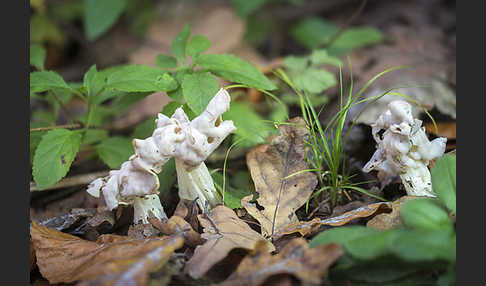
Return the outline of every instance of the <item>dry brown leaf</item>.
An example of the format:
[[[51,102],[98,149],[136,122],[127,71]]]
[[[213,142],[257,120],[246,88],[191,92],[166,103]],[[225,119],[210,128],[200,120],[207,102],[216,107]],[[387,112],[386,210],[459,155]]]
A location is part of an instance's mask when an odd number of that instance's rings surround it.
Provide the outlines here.
[[[50,283],[70,283],[76,281],[85,281],[90,285],[114,285],[118,283],[125,283],[122,285],[146,285],[148,273],[156,269],[167,261],[172,253],[183,245],[184,239],[180,236],[163,237],[141,240],[115,235],[101,235],[96,242],[83,240],[75,236],[42,226],[32,221],[30,231],[40,272]]]
[[[226,280],[219,286],[227,286],[231,285],[236,286],[240,285],[251,286],[261,285],[266,279],[273,275],[280,274],[292,274],[302,281],[309,283],[316,284],[320,283],[322,278],[329,268],[342,254],[342,249],[338,244],[332,243],[318,246],[314,248],[310,249],[305,239],[301,238],[296,238],[291,241],[276,255],[271,255],[265,245],[259,242],[256,246],[253,253],[245,257],[239,265],[236,271]]]
[[[179,216],[173,215],[167,222],[163,222],[157,219],[149,218],[149,222],[163,234],[168,235],[182,234],[185,240],[185,244],[186,244],[192,247],[199,245],[204,243],[199,233],[195,231],[192,227],[186,220]]]
[[[207,240],[203,245],[197,246],[191,259],[186,264],[185,271],[192,277],[196,279],[202,277],[212,266],[226,257],[230,251],[236,248],[242,248],[248,250],[253,250],[257,241],[262,240],[269,252],[275,250],[274,246],[270,242],[263,240],[262,236],[252,229],[243,221],[238,218],[233,210],[223,205],[214,207],[209,213],[198,215],[199,220],[204,229],[203,238]]]
[[[388,212],[392,210],[392,202],[378,202],[380,203],[375,203],[361,207],[338,216],[326,219],[316,218],[310,221],[306,222],[300,222],[287,226],[283,228],[272,236],[275,239],[287,234],[298,232],[303,236],[307,235],[311,233],[320,226],[328,225],[329,226],[341,226],[348,223],[353,220],[357,218],[362,218],[371,216],[377,214],[377,213]]]
[[[305,159],[306,149],[304,139],[309,135],[309,131],[305,128],[305,121],[301,118],[295,118],[289,121],[290,125],[279,125],[279,135],[272,140],[270,144],[261,145],[254,148],[247,154],[247,165],[259,196],[257,202],[263,209],[259,210],[254,203],[250,203],[252,195],[243,198],[240,203],[252,216],[260,222],[262,234],[269,237],[287,225],[299,222],[294,212],[306,202],[317,184],[317,178],[312,172],[304,172],[286,179],[284,178],[295,173],[310,168]]]
[[[390,229],[394,227],[402,225],[403,223],[400,216],[400,209],[403,204],[407,201],[411,199],[418,198],[414,196],[403,196],[396,200],[391,203],[392,212],[388,213],[378,214],[372,219],[367,222],[367,227],[379,230],[385,230]]]

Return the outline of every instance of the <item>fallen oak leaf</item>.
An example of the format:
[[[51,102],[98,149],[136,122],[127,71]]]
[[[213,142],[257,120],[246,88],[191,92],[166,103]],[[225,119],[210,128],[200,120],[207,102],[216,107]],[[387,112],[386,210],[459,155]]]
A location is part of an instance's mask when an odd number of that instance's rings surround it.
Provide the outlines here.
[[[83,240],[75,236],[42,226],[32,221],[30,231],[40,272],[51,284],[60,283],[69,283],[77,281],[85,281],[90,285],[142,285],[146,284],[148,273],[163,265],[174,251],[182,246],[184,239],[180,236],[175,236],[160,238],[154,238],[142,240],[115,235],[101,235],[96,242]]]
[[[283,228],[272,236],[273,239],[276,239],[284,235],[290,234],[298,232],[303,236],[313,233],[316,229],[316,227],[323,226],[341,226],[346,224],[355,219],[368,217],[370,216],[392,211],[392,202],[380,202],[364,206],[358,208],[347,212],[343,214],[338,216],[325,219],[317,218],[310,221],[304,222],[300,222],[289,225]]]
[[[246,158],[248,167],[256,189],[259,194],[258,203],[264,209],[260,210],[254,203],[250,203],[252,195],[242,198],[241,203],[251,216],[260,222],[262,234],[266,237],[271,236],[277,231],[289,224],[297,223],[298,221],[295,211],[306,202],[317,184],[317,176],[310,172],[300,172],[309,168],[306,158],[306,147],[305,138],[310,134],[302,118],[298,117],[289,121],[290,124],[279,125],[279,135],[271,140],[271,144],[260,145],[250,150]],[[297,171],[302,173],[294,175]]]
[[[243,259],[235,272],[222,283],[218,286],[244,286],[255,286],[260,285],[272,275],[281,274],[289,274],[293,275],[302,281],[313,284],[319,284],[323,276],[327,273],[328,269],[343,253],[342,249],[338,244],[334,243],[319,246],[314,248],[310,248],[306,240],[302,238],[295,238],[288,243],[277,255],[271,255],[268,250],[266,245],[261,241],[258,242],[254,251]]]
[[[274,246],[269,242],[264,240],[262,236],[247,225],[244,221],[240,220],[233,210],[223,205],[218,205],[209,212],[199,215],[198,218],[204,229],[204,233],[200,236],[207,240],[203,245],[197,246],[192,257],[186,264],[184,271],[192,277],[196,279],[200,278],[214,265],[225,258],[232,249],[241,248],[248,250],[253,250],[258,240],[263,240],[266,248],[269,252],[275,250]]]

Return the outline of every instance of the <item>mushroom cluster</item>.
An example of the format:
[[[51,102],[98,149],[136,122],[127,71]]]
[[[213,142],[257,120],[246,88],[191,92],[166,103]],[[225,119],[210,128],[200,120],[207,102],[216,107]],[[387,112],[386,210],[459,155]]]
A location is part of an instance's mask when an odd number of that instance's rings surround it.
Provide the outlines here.
[[[372,134],[374,139],[378,144],[377,149],[370,160],[363,168],[364,173],[373,170],[377,170],[379,178],[384,182],[389,182],[393,176],[399,175],[404,185],[408,195],[415,196],[424,196],[435,197],[432,187],[430,172],[427,166],[431,160],[439,157],[444,154],[447,138],[437,138],[432,141],[428,139],[421,121],[413,118],[411,105],[404,101],[397,100],[388,104],[388,110],[379,117],[376,122],[372,124]]]
[[[221,143],[228,135],[236,129],[232,121],[222,121],[221,115],[229,109],[230,97],[226,90],[220,89],[207,106],[203,113],[191,121],[180,106],[170,118],[159,113],[156,122],[156,128],[151,136],[143,140],[134,139],[133,144],[135,152],[128,160],[122,164],[120,170],[111,170],[108,176],[94,180],[88,187],[87,192],[93,196],[98,198],[102,193],[108,209],[112,210],[121,205],[134,205],[134,223],[148,223],[148,217],[154,217],[160,219],[168,219],[160,202],[158,195],[159,182],[157,174],[161,172],[163,165],[171,158],[175,159],[180,199],[196,200],[200,208],[204,210],[207,205],[213,207],[222,201],[221,197],[214,187],[213,181],[204,161]]]

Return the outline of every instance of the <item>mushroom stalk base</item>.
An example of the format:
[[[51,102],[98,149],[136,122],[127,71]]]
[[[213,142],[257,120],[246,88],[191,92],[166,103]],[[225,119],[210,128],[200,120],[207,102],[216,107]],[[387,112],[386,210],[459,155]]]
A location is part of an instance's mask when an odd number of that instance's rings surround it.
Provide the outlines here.
[[[222,199],[215,187],[211,176],[204,162],[189,171],[184,167],[184,162],[176,158],[175,160],[180,198],[193,201],[197,199],[197,203],[201,210],[205,210],[207,203],[211,208],[222,203]]]
[[[162,220],[167,220],[168,218],[160,202],[160,200],[157,194],[147,195],[143,197],[138,197],[134,198],[133,206],[134,208],[134,224],[138,224],[141,220],[143,224],[149,224],[148,218],[153,217],[151,218],[156,218]]]

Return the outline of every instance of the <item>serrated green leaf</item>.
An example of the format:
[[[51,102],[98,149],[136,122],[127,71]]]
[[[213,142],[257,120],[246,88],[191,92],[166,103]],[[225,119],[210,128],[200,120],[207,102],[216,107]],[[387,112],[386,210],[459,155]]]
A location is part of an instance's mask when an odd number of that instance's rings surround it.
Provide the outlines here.
[[[169,74],[167,72],[157,68],[140,65],[128,65],[120,68],[108,75],[107,82],[107,87],[120,91],[129,92],[147,92],[164,91],[166,92],[177,89],[178,85],[177,81]]]
[[[154,131],[156,127],[155,118],[150,118],[148,119],[137,125],[137,126],[131,135],[132,138],[143,139],[145,139],[152,136],[153,132]]]
[[[211,45],[211,44],[210,40],[206,37],[202,35],[196,35],[191,38],[191,39],[187,45],[186,50],[186,52],[193,60],[197,57],[202,53],[209,49]]]
[[[202,73],[198,72],[193,74],[186,74],[183,79],[182,84],[182,91],[185,101],[190,108],[197,114],[201,114],[206,108],[211,99],[215,96],[219,89],[219,85],[217,81],[213,76],[208,73]]]
[[[452,223],[447,212],[437,204],[437,201],[433,199],[421,198],[407,201],[400,209],[400,215],[405,225],[416,228],[421,228],[441,231],[451,233],[453,229]]]
[[[229,81],[244,84],[250,87],[268,90],[273,90],[277,88],[266,76],[249,63],[231,54],[205,54],[197,57],[196,63],[205,69],[209,70],[212,73]]]
[[[68,129],[54,129],[46,133],[42,138],[35,152],[33,166],[33,174],[34,180],[40,191],[53,185],[66,175],[80,147],[82,136],[80,132],[67,130]]]
[[[99,37],[115,24],[115,23],[124,11],[127,6],[127,0],[105,0],[101,1],[95,0],[84,0],[84,26],[86,37],[89,41],[93,41]]]
[[[334,86],[338,83],[334,74],[324,69],[309,68],[301,72],[293,74],[292,77],[296,87],[299,89],[306,91],[310,93],[320,93],[333,86]]]
[[[159,54],[156,58],[155,64],[161,67],[166,68],[173,68],[177,67],[177,60],[175,57],[163,54]]]
[[[247,17],[261,7],[265,2],[265,0],[232,0],[232,4],[234,9],[240,17]]]
[[[448,208],[456,215],[456,156],[450,155],[444,155],[435,162],[434,166],[431,171],[431,177],[433,190],[444,204]]]
[[[232,120],[237,129],[234,131],[235,137],[233,142],[243,139],[238,146],[243,147],[249,147],[266,142],[266,137],[273,132],[276,132],[272,125],[265,122],[261,116],[255,112],[249,104],[241,102],[232,102],[231,105],[230,110],[223,114],[222,116],[224,120]]]
[[[185,24],[181,31],[178,34],[174,39],[171,46],[172,51],[175,57],[185,64],[186,60],[186,47],[190,34],[190,28],[189,24]]]
[[[182,108],[183,110],[191,121],[197,116],[195,112],[186,104],[188,103],[186,103],[182,105]]]
[[[85,74],[83,78],[83,85],[87,92],[89,98],[92,98],[98,95],[98,94],[103,88],[105,84],[105,78],[102,74],[97,71],[96,65],[92,65],[88,71]]]
[[[38,44],[31,44],[29,49],[30,57],[30,65],[34,66],[40,70],[44,70],[44,64],[46,56],[46,52],[44,47],[42,45]]]
[[[122,163],[128,160],[131,155],[134,154],[134,151],[132,143],[132,139],[124,137],[115,136],[104,140],[96,146],[96,150],[102,161],[112,169],[119,169]]]
[[[152,93],[148,92],[138,92],[132,93],[116,92],[119,93],[114,99],[111,105],[111,109],[116,112],[121,113],[126,112],[129,107],[141,100],[150,94]]]
[[[356,28],[349,28],[345,30],[329,45],[328,50],[329,54],[333,55],[337,55],[342,54],[358,47],[366,46],[380,42],[384,37],[382,33],[377,29],[372,27],[360,27]]]
[[[315,49],[330,40],[331,38],[338,30],[336,26],[330,22],[318,17],[306,17],[298,23],[291,29],[290,33],[293,38],[300,44],[309,49]]]
[[[51,71],[36,71],[30,73],[30,93],[37,93],[55,89],[56,88],[70,89],[70,87],[63,79],[60,75],[55,72]]]

